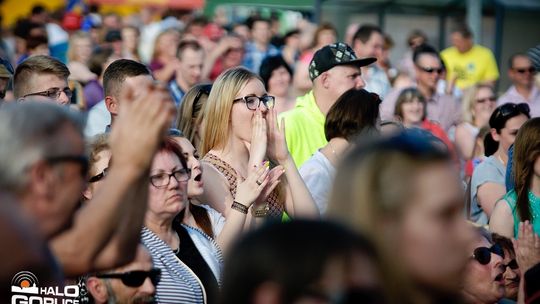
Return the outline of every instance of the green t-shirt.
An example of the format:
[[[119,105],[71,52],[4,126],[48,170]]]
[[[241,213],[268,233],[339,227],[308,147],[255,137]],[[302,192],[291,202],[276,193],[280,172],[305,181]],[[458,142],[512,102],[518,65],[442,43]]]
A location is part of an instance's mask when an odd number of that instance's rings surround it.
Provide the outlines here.
[[[320,148],[327,144],[324,129],[325,117],[317,105],[312,90],[305,95],[298,97],[295,108],[280,114],[279,121],[284,117],[285,123],[285,132],[287,144],[292,157],[297,167],[298,168],[316,152]]]

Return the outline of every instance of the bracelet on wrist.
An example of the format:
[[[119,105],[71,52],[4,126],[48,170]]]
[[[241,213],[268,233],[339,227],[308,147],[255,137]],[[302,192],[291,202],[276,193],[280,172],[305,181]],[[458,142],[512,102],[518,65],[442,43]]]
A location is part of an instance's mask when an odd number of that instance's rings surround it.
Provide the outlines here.
[[[249,208],[246,206],[236,201],[233,201],[233,205],[232,203],[231,208],[244,214],[247,214]]]
[[[270,208],[269,207],[267,203],[263,208],[259,208],[259,209],[252,208],[252,216],[257,217],[266,217],[268,213]]]

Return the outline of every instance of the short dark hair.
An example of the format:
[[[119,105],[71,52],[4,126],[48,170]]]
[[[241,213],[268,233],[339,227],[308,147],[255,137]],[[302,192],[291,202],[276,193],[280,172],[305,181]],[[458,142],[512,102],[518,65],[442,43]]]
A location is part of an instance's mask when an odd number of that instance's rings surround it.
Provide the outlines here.
[[[492,233],[492,237],[493,243],[500,245],[504,251],[505,250],[507,251],[511,254],[510,255],[515,257],[515,253],[513,245],[511,240],[508,238],[504,236],[500,235],[496,233]]]
[[[353,41],[358,40],[359,40],[363,43],[366,43],[374,32],[378,33],[382,35],[383,33],[380,27],[370,24],[365,24],[367,25],[362,25],[356,32],[353,37]]]
[[[133,77],[141,75],[152,75],[149,69],[144,65],[136,61],[127,59],[120,59],[111,63],[107,68],[104,73],[103,78],[103,84],[105,96],[118,96],[123,83],[127,77]]]
[[[469,39],[467,38],[472,38],[473,34],[471,30],[467,25],[463,24],[458,24],[452,29],[451,33],[458,33],[464,38]]]
[[[109,47],[102,47],[104,48],[99,48],[95,49],[89,59],[88,63],[88,67],[91,72],[99,76],[102,74],[103,70],[103,66],[112,55],[114,51]]]
[[[280,54],[275,56],[270,56],[264,59],[261,64],[259,74],[262,79],[265,86],[268,91],[268,83],[272,75],[273,71],[281,67],[285,68],[291,77],[293,76],[292,70]]]
[[[201,45],[198,41],[190,39],[188,40],[184,40],[179,43],[176,54],[179,59],[181,60],[182,55],[186,49],[191,49],[195,51],[202,51],[203,49]]]
[[[522,57],[529,58],[529,60],[530,60],[529,56],[527,54],[523,53],[519,52],[521,53],[515,53],[510,56],[508,62],[508,66],[511,70],[513,68],[513,64],[515,59],[519,57]]]
[[[46,10],[44,6],[40,4],[36,4],[38,5],[33,6],[31,11],[31,15],[37,15],[46,12]]]
[[[297,219],[286,223],[269,223],[249,233],[240,239],[233,247],[225,263],[221,304],[250,303],[258,288],[266,282],[273,282],[280,287],[280,303],[293,303],[308,292],[315,282],[319,281],[329,261],[333,259],[341,259],[346,262],[354,254],[359,254],[377,267],[378,260],[373,245],[364,238],[339,224],[327,222]]]
[[[326,117],[325,128],[325,136],[328,142],[333,138],[343,138],[349,141],[366,129],[375,129],[377,121],[379,117],[379,107],[381,100],[377,94],[369,92],[363,89],[350,89],[341,95],[335,103],[331,107]]]
[[[17,66],[15,71],[13,80],[14,86],[14,94],[16,98],[18,98],[30,93],[28,90],[31,85],[29,81],[32,75],[37,74],[51,74],[63,79],[67,80],[70,74],[70,72],[66,65],[57,59],[49,56],[40,55],[30,57]]]
[[[413,54],[413,61],[416,65],[418,62],[419,57],[424,54],[430,54],[436,57],[441,61],[442,61],[437,51],[433,46],[426,44],[422,44],[420,45],[414,49]]]
[[[47,36],[41,35],[34,35],[36,36],[31,36],[27,37],[26,41],[27,47],[29,50],[33,50],[37,48],[38,46],[43,45],[48,45],[48,40]]]
[[[246,24],[250,30],[252,30],[256,22],[266,22],[270,27],[271,23],[271,20],[269,19],[258,16],[249,18],[246,20]]]

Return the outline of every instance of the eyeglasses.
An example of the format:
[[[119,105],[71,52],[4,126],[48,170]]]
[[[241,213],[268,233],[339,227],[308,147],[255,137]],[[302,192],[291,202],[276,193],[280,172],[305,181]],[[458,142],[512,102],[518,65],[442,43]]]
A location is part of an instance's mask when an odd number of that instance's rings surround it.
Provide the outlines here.
[[[249,110],[255,110],[260,107],[261,102],[264,104],[267,109],[270,109],[274,107],[275,101],[275,96],[265,95],[260,97],[256,96],[246,96],[233,100],[233,102],[235,102],[244,101],[246,105]]]
[[[23,96],[24,99],[24,97],[33,96],[37,95],[47,97],[51,99],[57,100],[59,99],[62,92],[64,92],[68,98],[69,99],[71,99],[73,94],[70,88],[66,87],[62,89],[58,88],[52,88],[44,91],[32,93]]]
[[[209,95],[212,88],[212,84],[205,84],[207,85],[202,85],[196,95],[193,101],[192,108],[192,117],[196,116],[195,115],[195,105],[197,105],[199,101],[202,96],[202,94]]]
[[[161,275],[161,269],[154,268],[149,271],[132,271],[121,273],[116,273],[100,274],[95,277],[99,278],[116,279],[121,279],[122,283],[127,286],[132,287],[138,287],[142,285],[147,278],[151,278],[150,279],[155,287],[158,283]]]
[[[488,101],[495,102],[497,101],[497,98],[495,96],[491,96],[489,97],[478,99],[476,99],[476,102],[479,103],[483,103]]]
[[[417,65],[418,68],[427,73],[431,73],[429,74],[436,72],[434,73],[441,74],[443,71],[443,69],[441,68],[423,67]]]
[[[497,112],[496,117],[502,116],[503,117],[510,116],[508,115],[516,114],[516,112],[526,114],[524,115],[529,115],[530,111],[529,105],[525,103],[513,104],[515,103],[507,103],[502,105],[495,110],[499,112]]]
[[[535,68],[531,66],[532,67],[526,68],[511,68],[515,71],[521,74],[524,74],[528,72],[528,73],[533,74],[537,71],[536,70]]]
[[[107,176],[108,172],[108,167],[105,167],[102,172],[94,176],[93,176],[89,179],[89,183],[93,183],[99,181],[105,177]]]
[[[498,255],[503,258],[504,258],[504,252],[502,248],[499,244],[495,244],[489,248],[485,247],[479,247],[474,250],[472,257],[474,259],[483,265],[487,265],[491,260],[491,255],[492,253]]]
[[[150,176],[150,182],[154,187],[159,188],[167,187],[170,183],[170,178],[173,177],[175,178],[177,182],[185,182],[189,180],[191,174],[191,170],[182,168],[171,173],[161,173],[154,175]]]
[[[79,163],[81,166],[81,173],[85,178],[88,173],[89,164],[87,156],[83,155],[62,155],[60,156],[56,156],[46,157],[45,160],[46,161],[50,164],[55,164],[65,162],[72,162]]]
[[[516,260],[517,259],[513,259],[507,264],[503,265],[505,270],[508,267],[513,270],[515,270],[519,268],[519,266]]]

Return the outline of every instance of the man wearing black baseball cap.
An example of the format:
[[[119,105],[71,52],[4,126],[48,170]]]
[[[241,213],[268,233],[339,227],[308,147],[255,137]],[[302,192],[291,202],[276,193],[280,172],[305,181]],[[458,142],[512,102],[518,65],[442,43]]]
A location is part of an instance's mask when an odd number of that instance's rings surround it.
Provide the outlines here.
[[[313,89],[305,95],[298,98],[295,108],[280,115],[285,121],[285,132],[288,148],[298,168],[316,151],[327,143],[324,131],[325,116],[330,108],[345,91],[354,88],[359,89],[364,87],[365,83],[361,77],[360,67],[366,66],[376,61],[376,58],[366,58],[358,59],[351,47],[344,43],[334,43],[319,49],[315,54],[309,66],[309,76],[313,83]]]

